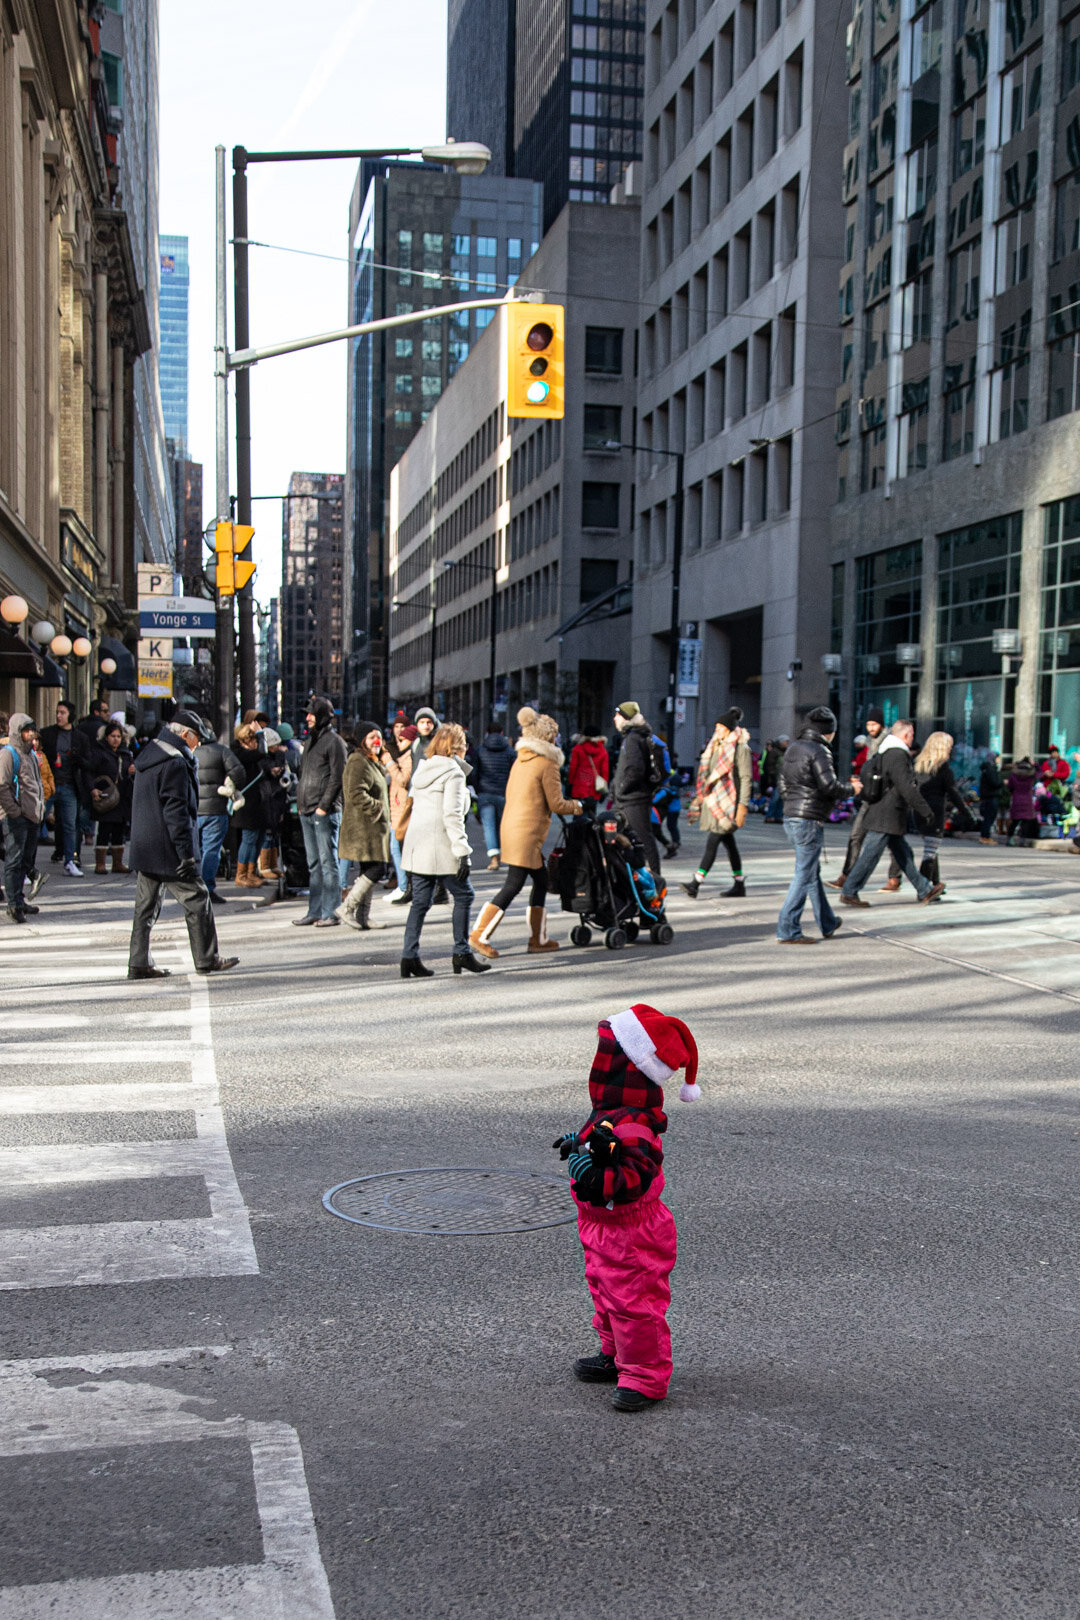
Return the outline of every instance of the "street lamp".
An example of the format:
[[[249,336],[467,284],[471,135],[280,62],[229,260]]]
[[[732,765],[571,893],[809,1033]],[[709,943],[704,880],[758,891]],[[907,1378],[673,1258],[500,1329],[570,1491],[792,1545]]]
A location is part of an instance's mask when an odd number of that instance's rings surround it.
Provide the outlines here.
[[[676,462],[674,527],[672,550],[672,578],[670,611],[668,687],[666,707],[670,717],[668,745],[673,769],[677,764],[675,713],[679,644],[681,574],[684,527],[684,452],[676,450],[669,450],[640,445],[636,442],[604,441],[603,449],[620,450],[672,457]]]
[[[249,310],[247,170],[250,164],[344,160],[356,161],[418,156],[428,162],[449,166],[461,175],[480,175],[490,161],[491,151],[481,143],[448,141],[419,148],[252,152],[241,146],[233,147],[233,219],[234,337],[236,351],[247,350],[250,341]],[[235,389],[237,476],[237,522],[251,524],[250,382],[248,368],[237,369]],[[253,585],[250,581],[239,590],[239,648],[241,709],[245,709],[253,703],[256,678],[253,608]],[[225,307],[224,232],[219,219],[217,276],[219,341],[224,348]],[[228,489],[220,487],[221,453],[219,448],[218,510],[223,515],[228,505]],[[223,212],[223,179],[221,175],[219,210]]]
[[[0,615],[6,624],[19,625],[25,621],[29,613],[29,607],[25,599],[18,595],[13,594],[5,597],[0,603]]]
[[[445,560],[444,569],[464,568],[491,575],[491,596],[489,610],[490,628],[490,664],[489,673],[491,722],[495,723],[497,634],[498,566],[467,561]]]

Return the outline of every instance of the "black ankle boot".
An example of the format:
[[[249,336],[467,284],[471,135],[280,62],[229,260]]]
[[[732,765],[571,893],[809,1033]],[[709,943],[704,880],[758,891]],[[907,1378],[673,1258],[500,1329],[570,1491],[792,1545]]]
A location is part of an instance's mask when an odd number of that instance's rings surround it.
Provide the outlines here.
[[[613,1383],[617,1382],[618,1374],[614,1358],[601,1353],[596,1355],[580,1358],[573,1363],[574,1376],[581,1381]]]
[[[402,979],[407,979],[412,977],[421,978],[434,976],[434,971],[426,968],[419,958],[401,958],[400,963],[400,975]]]
[[[701,884],[696,876],[689,881],[680,885],[690,898],[696,899]]]
[[[614,1410],[618,1412],[631,1413],[640,1411],[655,1403],[654,1398],[646,1396],[642,1393],[631,1388],[620,1386],[614,1393],[611,1399],[611,1404]]]
[[[485,973],[490,970],[491,964],[480,961],[470,953],[460,955],[454,954],[452,959],[453,973],[458,976],[462,971],[472,973]]]
[[[740,877],[734,879],[732,886],[729,890],[723,892],[722,897],[746,898],[745,882],[744,878]]]

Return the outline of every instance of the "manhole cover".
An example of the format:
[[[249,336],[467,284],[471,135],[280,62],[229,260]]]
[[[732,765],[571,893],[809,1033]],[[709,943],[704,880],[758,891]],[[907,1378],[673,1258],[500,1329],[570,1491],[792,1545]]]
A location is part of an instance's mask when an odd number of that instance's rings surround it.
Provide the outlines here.
[[[576,1213],[565,1179],[536,1172],[474,1168],[432,1168],[383,1173],[347,1181],[329,1190],[322,1199],[326,1210],[353,1223],[390,1231],[447,1235],[495,1234],[535,1230],[574,1221]]]

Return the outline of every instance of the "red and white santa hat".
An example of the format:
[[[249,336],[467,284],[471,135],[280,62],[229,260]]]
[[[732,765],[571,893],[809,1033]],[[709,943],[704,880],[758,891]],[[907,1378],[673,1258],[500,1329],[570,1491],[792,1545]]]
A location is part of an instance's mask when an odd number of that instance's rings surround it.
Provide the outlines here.
[[[665,1085],[677,1069],[685,1069],[685,1078],[680,1088],[680,1100],[687,1102],[700,1098],[701,1089],[697,1082],[698,1052],[694,1038],[685,1023],[644,1004],[636,1004],[628,1010],[617,1014],[609,1020],[614,1037],[635,1067],[657,1084]]]

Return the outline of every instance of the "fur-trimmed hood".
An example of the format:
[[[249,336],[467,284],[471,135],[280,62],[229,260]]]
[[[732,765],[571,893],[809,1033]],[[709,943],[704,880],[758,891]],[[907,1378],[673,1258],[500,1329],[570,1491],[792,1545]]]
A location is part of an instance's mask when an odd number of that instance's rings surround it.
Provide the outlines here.
[[[549,743],[535,737],[528,737],[522,736],[515,742],[515,749],[520,756],[525,757],[528,753],[551,760],[561,770],[564,763],[564,755],[561,749],[553,743]]]

